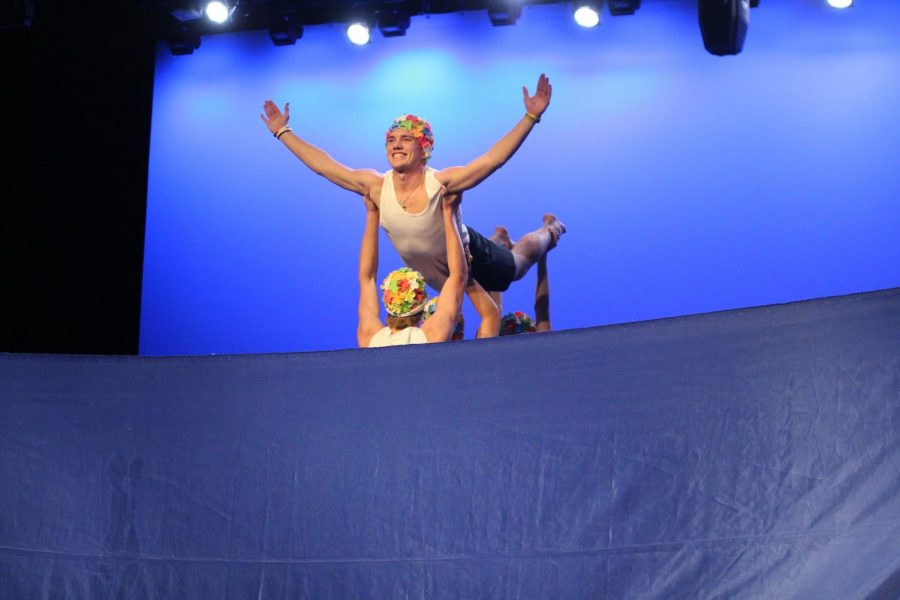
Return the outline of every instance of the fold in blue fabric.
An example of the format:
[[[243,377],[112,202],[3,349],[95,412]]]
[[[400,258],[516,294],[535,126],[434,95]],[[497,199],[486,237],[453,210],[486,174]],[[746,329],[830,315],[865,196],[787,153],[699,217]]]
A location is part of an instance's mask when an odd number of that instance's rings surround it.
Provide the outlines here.
[[[900,596],[900,289],[616,326],[424,346],[314,353],[163,358],[0,354],[0,598],[895,598]]]

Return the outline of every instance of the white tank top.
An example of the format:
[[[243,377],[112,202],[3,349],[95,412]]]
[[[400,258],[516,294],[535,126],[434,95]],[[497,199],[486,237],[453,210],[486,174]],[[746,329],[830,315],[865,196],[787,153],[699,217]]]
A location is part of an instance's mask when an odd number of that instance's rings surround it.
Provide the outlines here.
[[[441,204],[441,185],[435,177],[435,168],[425,168],[425,189],[429,200],[424,210],[416,214],[407,213],[397,200],[393,181],[393,171],[385,172],[380,204],[380,224],[387,234],[395,249],[407,266],[422,273],[428,285],[439,293],[449,274]],[[458,209],[456,216],[463,245],[468,243],[468,232],[462,225],[461,214]]]
[[[392,334],[390,327],[385,327],[378,331],[371,339],[368,346],[370,348],[429,343],[424,333],[420,328],[414,327],[408,327]]]

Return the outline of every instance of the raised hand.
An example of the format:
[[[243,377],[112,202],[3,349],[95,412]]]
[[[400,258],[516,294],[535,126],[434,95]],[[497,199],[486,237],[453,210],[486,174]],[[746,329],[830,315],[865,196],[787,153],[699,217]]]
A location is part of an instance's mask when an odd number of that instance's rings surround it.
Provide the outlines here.
[[[289,103],[285,104],[283,113],[274,102],[270,100],[266,100],[263,105],[264,113],[260,115],[262,120],[273,135],[281,128],[288,124],[290,116],[289,111]]]
[[[363,200],[367,213],[377,213],[379,210],[378,206],[376,205],[368,193],[363,196]]]
[[[529,96],[527,87],[523,86],[523,97],[526,111],[537,117],[542,115],[549,105],[552,92],[552,87],[546,75],[542,73],[539,78],[534,96]]]
[[[462,193],[456,193],[448,194],[445,187],[441,187],[441,191],[442,203],[443,207],[454,212],[459,207],[462,197]]]

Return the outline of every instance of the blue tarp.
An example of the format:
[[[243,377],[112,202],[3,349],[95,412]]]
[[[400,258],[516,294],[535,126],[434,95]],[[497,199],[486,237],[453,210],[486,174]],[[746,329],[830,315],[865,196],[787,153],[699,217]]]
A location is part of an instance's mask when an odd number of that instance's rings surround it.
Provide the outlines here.
[[[0,355],[0,598],[900,598],[900,288],[856,295],[624,325],[439,345],[315,353],[164,358],[21,355]]]

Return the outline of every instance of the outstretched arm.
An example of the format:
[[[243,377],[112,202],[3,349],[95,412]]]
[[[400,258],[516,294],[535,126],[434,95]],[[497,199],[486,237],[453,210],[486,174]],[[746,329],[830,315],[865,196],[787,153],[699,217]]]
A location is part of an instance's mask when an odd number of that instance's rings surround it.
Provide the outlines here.
[[[385,326],[379,318],[380,309],[378,291],[376,280],[378,261],[378,233],[379,213],[370,198],[366,197],[366,223],[360,250],[359,267],[359,298],[357,339],[359,348],[367,347],[373,335]]]
[[[453,195],[443,194],[442,207],[449,275],[441,290],[435,313],[422,324],[422,329],[429,342],[441,342],[449,340],[455,327],[462,303],[462,299],[468,276],[468,269],[455,217],[455,213],[459,202],[459,195]]]
[[[502,138],[486,153],[465,166],[447,168],[437,173],[437,177],[450,193],[461,192],[476,186],[509,160],[522,144],[549,105],[552,89],[547,77],[542,73],[537,84],[535,95],[530,96],[526,87],[522,88],[526,113],[509,133]]]
[[[534,307],[536,323],[536,331],[540,332],[551,331],[550,312],[550,296],[549,281],[547,267],[546,253],[538,262],[537,267],[537,281],[535,293],[535,302]]]
[[[290,114],[289,103],[285,104],[283,113],[272,100],[266,100],[263,105],[264,113],[260,115],[270,132],[278,139],[311,170],[343,188],[364,195],[369,194],[371,189],[380,186],[383,177],[374,170],[364,169],[351,169],[338,162],[321,149],[307,142],[294,134],[289,125]],[[380,199],[376,194],[375,201]]]

